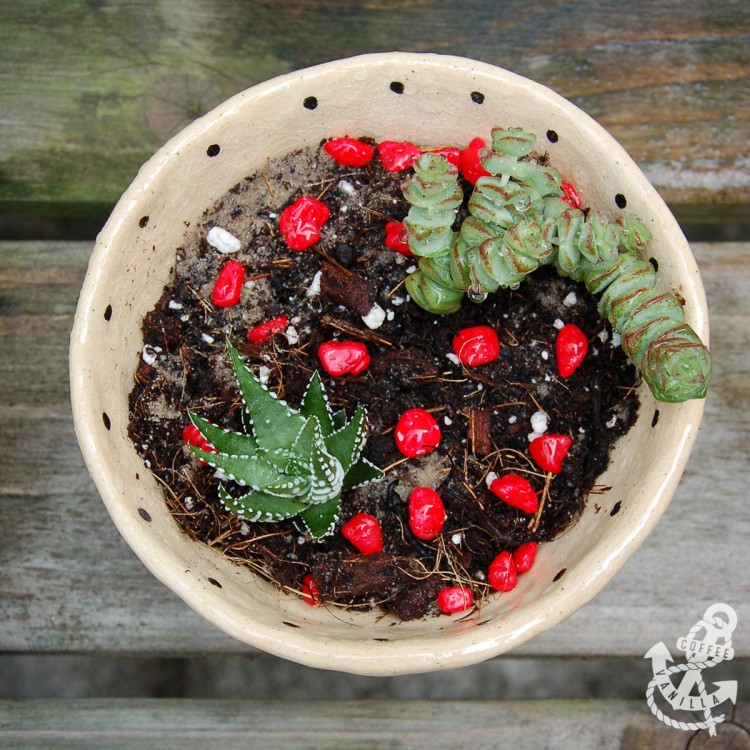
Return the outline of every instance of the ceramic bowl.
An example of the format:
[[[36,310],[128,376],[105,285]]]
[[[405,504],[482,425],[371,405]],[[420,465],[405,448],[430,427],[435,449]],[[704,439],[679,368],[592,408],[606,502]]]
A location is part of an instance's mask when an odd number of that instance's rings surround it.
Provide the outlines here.
[[[687,320],[707,342],[707,310],[698,271],[687,243],[669,209],[622,147],[594,120],[548,88],[504,70],[475,61],[442,55],[391,53],[354,57],[284,75],[239,93],[177,134],[144,165],[98,237],[80,298],[71,343],[71,380],[75,425],[83,455],[107,509],[124,538],[153,574],[214,625],[249,645],[304,664],[361,674],[392,675],[468,665],[504,653],[563,620],[584,605],[610,580],[651,531],[673,495],[695,439],[703,409],[702,400],[676,405],[657,403],[643,386],[639,420],[616,446],[609,469],[599,481],[612,487],[599,514],[591,502],[578,523],[558,539],[541,547],[534,567],[510,594],[494,595],[478,611],[403,623],[377,613],[311,607],[297,597],[286,594],[184,534],[166,508],[161,489],[127,438],[128,399],[142,347],[141,324],[169,279],[187,222],[194,222],[222,193],[273,158],[333,136],[356,135],[421,143],[466,145],[474,136],[487,137],[493,125],[518,126],[536,134],[558,170],[573,182],[589,203],[615,218],[625,198],[627,209],[643,218],[654,235],[650,253],[657,259],[661,281],[685,297]]]

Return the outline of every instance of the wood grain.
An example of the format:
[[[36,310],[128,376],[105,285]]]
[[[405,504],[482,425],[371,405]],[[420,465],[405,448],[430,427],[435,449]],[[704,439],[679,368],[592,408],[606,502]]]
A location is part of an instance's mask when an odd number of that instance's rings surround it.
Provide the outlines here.
[[[146,750],[188,750],[210,747],[243,750],[249,747],[320,750],[408,748],[494,750],[500,746],[523,750],[546,748],[586,750],[618,747],[629,750],[686,750],[694,733],[671,729],[652,718],[644,702],[608,701],[539,701],[535,702],[447,701],[325,701],[89,700],[84,702],[54,701],[0,702],[0,748],[56,749],[67,748],[106,750],[137,747]],[[707,747],[747,749],[747,730],[737,724],[720,724],[718,735]]]
[[[0,443],[4,451],[0,476],[0,652],[125,653],[247,653],[253,650],[227,637],[199,617],[151,576],[119,537],[85,469],[73,433],[67,373],[67,346],[74,308],[91,246],[85,243],[0,243],[0,393]],[[693,247],[704,279],[712,317],[712,347],[715,369],[705,418],[694,453],[674,499],[654,533],[604,591],[572,618],[523,646],[516,654],[540,656],[642,656],[654,643],[683,636],[709,604],[722,600],[737,608],[740,624],[733,643],[739,656],[750,656],[750,518],[747,512],[747,457],[750,445],[750,243],[699,244]]]
[[[49,0],[32,3],[1,0],[0,9],[0,110],[3,124],[0,140],[0,213],[101,215],[113,204],[144,162],[172,133],[232,94],[275,75],[328,60],[368,52],[398,49],[463,55],[504,67],[551,86],[600,121],[621,141],[683,221],[745,218],[750,195],[750,85],[750,3],[705,0],[555,0],[546,3],[431,0],[343,0],[236,3],[225,0],[159,0],[152,2]]]

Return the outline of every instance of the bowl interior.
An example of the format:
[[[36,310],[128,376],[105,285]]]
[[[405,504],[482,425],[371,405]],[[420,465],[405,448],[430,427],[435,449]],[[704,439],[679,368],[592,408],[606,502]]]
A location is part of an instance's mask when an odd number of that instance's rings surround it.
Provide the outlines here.
[[[76,428],[84,456],[106,506],[123,536],[154,574],[209,620],[241,641],[306,664],[366,674],[399,674],[470,664],[508,650],[573,613],[605,584],[650,531],[671,498],[697,433],[704,403],[657,404],[643,387],[640,416],[630,433],[617,444],[608,473],[599,481],[613,488],[589,504],[580,521],[557,541],[542,546],[535,565],[511,594],[496,595],[474,614],[402,623],[376,614],[309,607],[296,597],[288,596],[183,534],[166,509],[162,492],[127,438],[128,398],[141,349],[141,323],[169,279],[186,224],[194,222],[224,192],[272,158],[332,136],[347,135],[413,141],[423,145],[465,145],[475,136],[487,137],[493,125],[518,126],[534,133],[558,170],[576,185],[586,203],[617,216],[616,195],[625,196],[628,211],[642,216],[654,235],[650,253],[658,260],[660,279],[685,297],[688,321],[706,341],[707,313],[697,268],[683,235],[662,200],[620,146],[588,116],[546,88],[495,67],[454,57],[392,53],[348,59],[289,74],[241,93],[182,131],[147,163],[122,198],[98,240],[81,295],[71,345],[71,381]]]

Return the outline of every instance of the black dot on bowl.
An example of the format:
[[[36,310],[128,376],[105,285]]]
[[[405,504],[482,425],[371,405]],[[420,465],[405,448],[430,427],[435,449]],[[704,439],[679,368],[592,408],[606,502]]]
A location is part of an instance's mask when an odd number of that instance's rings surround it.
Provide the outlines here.
[[[106,321],[110,321],[112,316],[112,311],[113,313],[112,307],[109,303],[105,309],[103,316]]]
[[[652,257],[648,259],[653,268],[655,272],[658,272],[659,266],[658,260],[656,258]]]
[[[318,105],[318,99],[314,96],[309,96],[304,99],[303,104],[304,107],[309,110],[315,110]]]
[[[660,414],[660,413],[659,409],[655,409],[652,419],[651,424],[652,428],[656,426],[659,420]]]
[[[372,640],[379,642],[389,642],[390,639],[386,637],[376,637]]]
[[[624,195],[620,193],[615,195],[615,202],[618,208],[623,209],[627,206],[627,201]]]
[[[552,582],[556,582],[560,580],[565,574],[567,569],[563,567],[554,577]]]
[[[104,425],[107,430],[111,430],[111,420],[107,413],[103,411],[102,416],[102,418]]]
[[[405,88],[403,83],[399,81],[392,81],[389,86],[390,90],[394,93],[400,95],[404,93],[404,88]]]
[[[217,156],[220,152],[220,146],[217,144],[213,144],[208,147],[206,152],[208,157],[213,157]]]
[[[152,518],[146,509],[139,507],[138,512],[141,518],[145,521],[149,523],[152,521]]]
[[[287,621],[282,621],[282,625],[283,624],[289,627],[297,629],[301,627],[297,624]]]
[[[144,229],[147,225],[149,221],[150,217],[147,215],[140,217],[139,223],[139,227]]]
[[[622,506],[622,502],[621,501],[617,501],[612,508],[610,512],[610,516],[614,516],[617,515],[620,511]]]
[[[546,131],[546,136],[549,142],[554,143],[558,141],[559,137],[556,131],[550,129]]]
[[[470,94],[472,102],[479,105],[483,104],[485,99],[485,95],[481,92],[477,91],[474,91]]]
[[[218,588],[223,588],[221,583],[215,579],[211,577],[208,577],[207,580],[214,586]]]

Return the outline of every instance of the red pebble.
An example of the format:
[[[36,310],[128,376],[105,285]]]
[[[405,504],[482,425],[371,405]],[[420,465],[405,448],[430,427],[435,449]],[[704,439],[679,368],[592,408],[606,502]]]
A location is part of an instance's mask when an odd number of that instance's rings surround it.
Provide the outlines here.
[[[333,342],[328,340],[319,346],[317,354],[323,368],[330,376],[339,377],[349,374],[358,375],[369,367],[371,360],[366,345],[360,342],[350,341]]]
[[[564,193],[562,200],[574,208],[580,209],[582,205],[582,202],[576,190],[572,184],[563,180],[561,183],[561,187]]]
[[[385,246],[392,249],[408,257],[415,257],[410,249],[407,240],[407,231],[403,222],[390,221],[385,224]]]
[[[460,166],[461,171],[466,180],[473,184],[482,176],[489,176],[489,172],[483,168],[479,159],[479,150],[486,148],[485,140],[475,137],[461,153]]]
[[[222,268],[214,284],[211,296],[211,299],[214,305],[221,308],[233,306],[239,302],[245,278],[245,270],[243,264],[236,260],[229,260]]]
[[[589,345],[587,337],[579,327],[573,324],[566,324],[559,330],[556,340],[556,355],[558,372],[561,377],[565,378],[569,377],[576,371],[583,361],[587,353]]]
[[[453,340],[452,344],[454,352],[462,364],[474,367],[483,365],[493,361],[500,355],[500,341],[495,331],[488,326],[476,326],[460,330]]]
[[[319,588],[312,574],[308,574],[302,579],[301,590],[302,597],[305,602],[312,606],[316,605],[320,603],[320,593]]]
[[[441,431],[435,419],[426,411],[420,408],[412,408],[403,413],[398,422],[395,429],[395,437],[397,448],[404,456],[413,457],[425,455],[433,451],[439,444],[441,440]]]
[[[450,614],[466,610],[473,606],[473,595],[471,590],[465,587],[458,586],[443,588],[438,592],[437,601],[438,607],[440,611],[446,614]]]
[[[321,229],[330,216],[330,210],[325,204],[310,196],[302,196],[289,206],[283,210],[279,220],[279,229],[288,247],[294,251],[301,251],[307,249],[319,241]]]
[[[502,592],[508,592],[515,588],[517,581],[517,572],[516,565],[509,551],[504,551],[497,555],[489,567],[488,574],[488,581],[491,587]]]
[[[433,489],[426,487],[418,487],[411,492],[408,505],[409,515],[409,526],[416,537],[422,540],[429,541],[435,539],[441,531],[445,522],[446,514],[443,502],[439,494]]]
[[[324,146],[324,151],[341,165],[355,167],[362,167],[372,160],[375,152],[374,147],[365,142],[347,137],[330,139]]]
[[[401,142],[385,140],[378,144],[377,148],[378,154],[385,170],[389,172],[399,172],[411,168],[414,162],[422,153],[419,147],[408,141]]]
[[[550,434],[545,434],[532,441],[529,448],[531,456],[538,466],[544,470],[557,474],[561,472],[564,460],[572,443],[572,439],[568,435]]]
[[[191,423],[184,426],[182,432],[183,441],[189,445],[209,453],[218,453],[217,449],[209,443],[199,430],[194,424]],[[205,465],[205,462],[201,459],[201,464]]]
[[[535,560],[538,549],[538,543],[534,542],[526,542],[518,547],[512,554],[512,558],[515,564],[517,573],[524,573],[530,570]]]
[[[452,164],[459,169],[461,168],[461,150],[454,147],[443,147],[438,149],[430,150],[430,153],[432,153],[444,156],[448,162]]]
[[[274,335],[283,331],[287,328],[289,322],[287,316],[279,316],[257,325],[250,329],[247,335],[248,340],[257,344],[263,343],[269,341]]]
[[[536,493],[531,485],[526,479],[515,473],[510,473],[494,479],[489,488],[492,493],[509,505],[529,514],[536,513],[539,503]]]
[[[341,531],[343,536],[351,543],[362,553],[367,555],[379,552],[383,550],[383,543],[381,526],[377,520],[373,516],[363,513],[359,513],[344,524]]]

